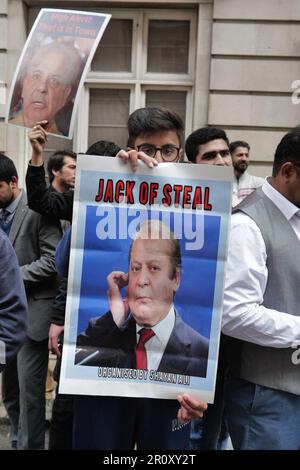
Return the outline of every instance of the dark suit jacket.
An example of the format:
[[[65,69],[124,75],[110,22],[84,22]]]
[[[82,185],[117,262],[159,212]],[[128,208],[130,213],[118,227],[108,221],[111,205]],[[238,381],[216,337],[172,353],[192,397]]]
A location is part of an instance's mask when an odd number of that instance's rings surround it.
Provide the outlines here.
[[[46,184],[44,165],[36,166],[29,165],[27,169],[26,180],[26,184],[28,200],[28,204],[31,209],[41,214],[52,216],[65,220],[72,221],[72,214],[74,193],[73,189],[66,192],[61,193],[54,191],[49,191]]]
[[[28,304],[28,336],[37,342],[47,338],[49,329],[52,304],[57,291],[57,281],[55,263],[54,257],[56,245],[61,237],[61,229],[59,221],[41,215],[29,209],[27,202],[26,195],[22,190],[22,195],[19,203],[10,229],[9,238],[15,250],[19,262],[20,268],[26,291]]]
[[[77,346],[82,349],[76,354],[75,363],[79,364],[82,360],[82,365],[87,365],[124,368],[136,368],[134,350],[136,343],[136,323],[131,315],[127,321],[126,325],[123,329],[119,329],[113,321],[112,314],[109,312],[103,316],[91,320],[86,331],[78,336],[77,341]],[[208,352],[208,340],[182,321],[179,315],[176,312],[176,317],[175,324],[157,371],[202,377],[206,376]]]
[[[5,351],[3,351],[3,344],[1,345],[0,366],[0,372],[6,363],[8,363],[17,353],[25,339],[26,335],[27,305],[25,292],[19,269],[17,257],[7,237],[0,228],[0,341],[5,344]]]

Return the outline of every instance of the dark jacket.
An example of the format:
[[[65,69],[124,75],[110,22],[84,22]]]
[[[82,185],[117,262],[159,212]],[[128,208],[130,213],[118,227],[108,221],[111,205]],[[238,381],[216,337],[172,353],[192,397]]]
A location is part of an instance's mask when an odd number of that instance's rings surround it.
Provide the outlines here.
[[[42,216],[29,209],[27,202],[25,193],[23,192],[15,214],[12,223],[9,234],[9,238],[17,255],[26,291],[28,306],[28,336],[35,341],[40,341],[47,338],[49,329],[51,312],[53,300],[57,292],[57,280],[54,256],[55,252],[55,248],[61,236],[61,229],[59,221],[52,218]]]
[[[82,349],[77,353],[75,363],[85,362],[81,365],[87,365],[126,368],[136,368],[134,350],[136,343],[136,324],[134,319],[131,315],[126,323],[125,328],[119,329],[113,321],[112,314],[109,312],[103,316],[91,320],[86,331],[78,336],[77,341],[77,347]],[[193,376],[206,377],[208,353],[208,340],[197,332],[184,322],[176,312],[176,317],[175,324],[158,369],[158,371]],[[86,359],[92,354],[93,355],[90,359]]]
[[[45,177],[44,165],[40,166],[33,166],[29,165],[27,170],[26,181],[28,204],[31,209],[41,214],[50,216],[65,220],[71,221],[72,217],[74,190],[72,190],[62,193],[55,191],[52,187],[47,188]],[[67,279],[62,277],[59,281],[59,285],[58,292],[53,304],[51,319],[51,323],[59,325],[64,325],[65,317],[65,311],[67,292]],[[67,273],[63,276],[67,277]]]
[[[74,191],[72,190],[62,193],[49,190],[46,184],[44,166],[36,166],[28,165],[26,177],[26,183],[28,204],[31,209],[41,214],[53,216],[59,219],[71,221],[72,217]]]

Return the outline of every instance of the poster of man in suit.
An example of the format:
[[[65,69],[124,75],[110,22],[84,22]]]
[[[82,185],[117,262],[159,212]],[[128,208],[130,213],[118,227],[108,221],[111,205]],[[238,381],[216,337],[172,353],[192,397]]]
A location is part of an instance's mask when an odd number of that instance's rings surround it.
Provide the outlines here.
[[[195,396],[212,402],[214,388],[219,342],[224,270],[231,199],[231,172],[226,169],[197,166],[169,164],[150,170],[143,167],[133,175],[116,160],[86,156],[78,159],[79,184],[76,188],[71,248],[66,334],[63,358],[61,392],[68,393],[165,398],[173,398],[184,389]]]
[[[208,340],[182,320],[174,305],[175,295],[180,286],[182,262],[180,244],[168,226],[158,219],[150,219],[141,224],[129,249],[129,265],[128,274],[121,271],[113,271],[107,276],[108,288],[108,298],[110,310],[107,314],[90,321],[86,330],[77,337],[78,352],[75,359],[76,364],[88,365],[155,370],[184,375],[206,377],[208,350]],[[127,286],[125,299],[122,298],[121,290]]]

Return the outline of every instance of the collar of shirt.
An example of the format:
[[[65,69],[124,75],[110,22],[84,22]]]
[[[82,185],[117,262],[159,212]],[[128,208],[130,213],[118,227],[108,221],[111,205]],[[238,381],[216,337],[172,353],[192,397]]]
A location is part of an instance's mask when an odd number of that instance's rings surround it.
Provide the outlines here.
[[[155,333],[155,337],[164,347],[166,346],[168,342],[175,324],[175,314],[174,305],[172,304],[170,309],[168,313],[165,318],[151,328],[154,332]],[[139,331],[145,327],[137,325],[136,323],[136,327],[137,341],[138,343],[139,337]]]
[[[264,193],[276,206],[282,213],[289,222],[296,214],[299,218],[299,208],[292,203],[286,198],[269,183],[267,179],[263,182],[262,190]]]
[[[15,199],[6,207],[5,208],[7,212],[9,212],[10,215],[7,217],[10,218],[14,214],[17,208],[22,195],[22,190],[21,190],[19,195],[18,195],[16,199]],[[2,210],[1,211],[2,213]]]

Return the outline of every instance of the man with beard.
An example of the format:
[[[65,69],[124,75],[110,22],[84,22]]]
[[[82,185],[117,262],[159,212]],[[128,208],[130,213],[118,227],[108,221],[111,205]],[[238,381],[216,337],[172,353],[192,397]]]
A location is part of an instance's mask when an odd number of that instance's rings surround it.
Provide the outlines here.
[[[230,144],[229,148],[231,155],[234,171],[235,179],[233,183],[233,198],[232,203],[233,207],[239,203],[246,197],[263,184],[264,180],[263,178],[254,176],[248,173],[247,169],[249,164],[249,159],[250,147],[248,143],[244,141],[235,141]]]
[[[234,450],[300,450],[300,378],[297,354],[300,342],[300,287],[300,131],[295,129],[284,136],[278,145],[275,153],[272,176],[266,179],[262,185],[234,209],[231,222],[223,306],[222,331],[227,337],[226,346],[230,372],[225,387],[225,407],[229,432]]]
[[[44,449],[45,439],[45,388],[48,360],[48,334],[53,300],[57,291],[57,283],[54,256],[56,245],[61,236],[61,229],[58,221],[40,215],[29,209],[25,192],[19,186],[18,175],[13,161],[0,152],[0,212],[1,228],[7,235],[15,251],[19,263],[21,274],[25,287],[28,305],[28,327],[25,341],[16,358],[9,363],[2,374],[2,398],[11,423],[11,448],[29,449],[33,450]]]

